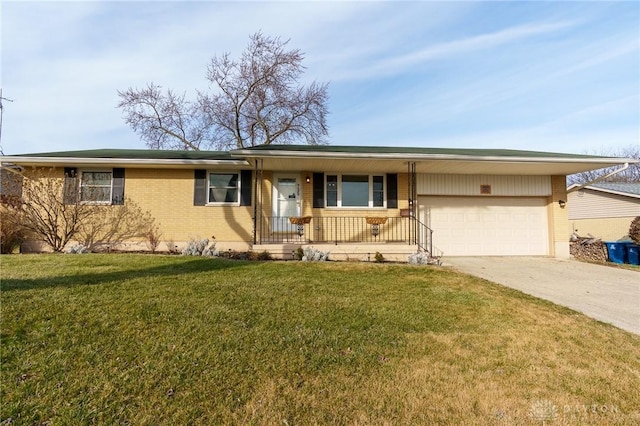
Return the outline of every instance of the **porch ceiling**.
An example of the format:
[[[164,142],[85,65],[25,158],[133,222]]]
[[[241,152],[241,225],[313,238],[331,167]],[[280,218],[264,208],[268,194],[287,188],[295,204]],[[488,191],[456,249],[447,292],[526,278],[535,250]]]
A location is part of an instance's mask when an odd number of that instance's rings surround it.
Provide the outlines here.
[[[373,172],[392,173],[407,173],[409,162],[416,162],[416,173],[447,174],[502,175],[567,175],[584,171],[619,165],[622,163],[601,158],[596,161],[585,161],[567,160],[543,161],[539,159],[533,161],[494,159],[463,160],[459,159],[385,159],[351,158],[346,159],[336,158],[319,158],[281,157],[277,158],[264,158],[263,170],[284,171],[332,172],[351,173],[369,173]]]

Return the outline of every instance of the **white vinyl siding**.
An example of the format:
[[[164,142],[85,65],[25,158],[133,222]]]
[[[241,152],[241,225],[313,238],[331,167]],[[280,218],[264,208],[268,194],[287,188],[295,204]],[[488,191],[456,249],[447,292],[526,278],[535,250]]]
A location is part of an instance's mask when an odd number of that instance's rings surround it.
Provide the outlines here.
[[[417,194],[422,195],[443,195],[476,196],[481,195],[480,189],[482,185],[491,185],[491,196],[551,196],[551,176],[511,176],[489,175],[452,175],[430,174],[417,174]]]
[[[549,255],[549,236],[548,217],[545,198],[519,197],[420,197],[419,201],[421,218],[433,231],[433,245],[447,256],[476,256]]]
[[[640,198],[636,198],[586,189],[569,193],[567,205],[569,220],[606,218],[629,217],[640,216]]]

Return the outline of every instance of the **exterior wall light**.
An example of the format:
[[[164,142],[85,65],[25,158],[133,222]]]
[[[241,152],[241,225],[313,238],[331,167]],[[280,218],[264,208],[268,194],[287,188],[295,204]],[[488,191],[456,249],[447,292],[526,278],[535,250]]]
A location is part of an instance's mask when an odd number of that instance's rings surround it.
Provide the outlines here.
[[[310,183],[310,177],[308,174],[306,177],[306,183]]]
[[[561,208],[565,208],[566,204],[566,201],[561,199],[559,200],[558,201],[559,207]]]

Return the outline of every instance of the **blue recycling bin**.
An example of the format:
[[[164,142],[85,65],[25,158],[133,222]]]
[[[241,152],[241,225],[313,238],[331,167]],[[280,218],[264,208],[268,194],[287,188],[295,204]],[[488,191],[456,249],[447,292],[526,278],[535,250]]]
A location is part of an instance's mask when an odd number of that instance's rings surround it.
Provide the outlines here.
[[[607,248],[609,260],[612,262],[620,264],[626,263],[627,259],[627,254],[626,243],[614,242],[604,242]]]
[[[626,252],[628,263],[632,265],[640,265],[640,253],[639,255],[640,246],[637,245],[633,243],[627,243],[625,244],[626,248]]]

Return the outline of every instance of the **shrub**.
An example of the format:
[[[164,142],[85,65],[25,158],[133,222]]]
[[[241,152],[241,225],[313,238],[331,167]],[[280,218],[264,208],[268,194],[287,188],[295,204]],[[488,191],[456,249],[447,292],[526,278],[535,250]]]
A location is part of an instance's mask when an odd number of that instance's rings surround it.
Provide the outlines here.
[[[13,253],[20,245],[24,240],[26,236],[26,231],[21,225],[19,221],[11,220],[9,211],[2,206],[0,209],[0,253],[5,254]]]
[[[413,254],[409,255],[408,259],[408,263],[414,265],[427,265],[431,263],[430,260],[430,256],[426,253],[422,252],[418,252]]]
[[[164,242],[167,248],[167,251],[171,254],[175,254],[179,253],[179,251],[175,243],[175,241],[173,238],[169,238],[164,241]]]
[[[146,239],[147,239],[146,243],[149,249],[152,253],[156,252],[160,244],[162,235],[159,228],[156,224],[152,224],[146,234]]]
[[[304,255],[304,250],[301,248],[303,247],[299,247],[295,250],[294,255],[294,259],[300,261],[301,261]]]
[[[85,246],[82,244],[73,244],[66,249],[66,253],[71,254],[84,254],[89,253],[89,249]]]
[[[208,239],[196,239],[192,238],[187,244],[186,246],[182,251],[182,255],[189,256],[219,256],[219,251],[215,249],[216,243],[214,240],[210,245]]]
[[[636,244],[640,244],[640,216],[638,216],[633,219],[630,225],[629,232],[629,236]]]
[[[324,252],[315,248],[311,247],[306,247],[303,251],[303,255],[301,259],[303,261],[327,261],[329,257],[330,252],[328,251]]]
[[[256,260],[267,261],[272,259],[272,258],[270,253],[266,250],[263,251],[257,254],[256,258],[258,259]]]
[[[249,251],[247,252],[232,252],[228,255],[230,259],[244,260],[259,261],[268,261],[273,259],[270,253],[266,250],[260,252]],[[220,256],[224,257],[228,256],[221,252]]]
[[[375,262],[380,263],[384,262],[384,257],[381,252],[376,252],[374,257],[375,261]]]

